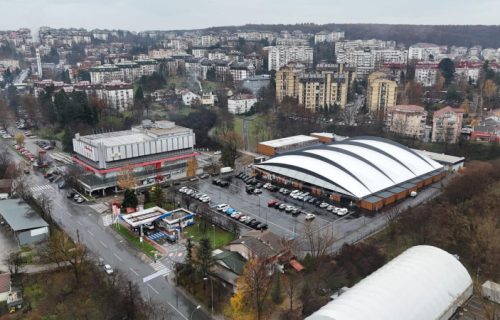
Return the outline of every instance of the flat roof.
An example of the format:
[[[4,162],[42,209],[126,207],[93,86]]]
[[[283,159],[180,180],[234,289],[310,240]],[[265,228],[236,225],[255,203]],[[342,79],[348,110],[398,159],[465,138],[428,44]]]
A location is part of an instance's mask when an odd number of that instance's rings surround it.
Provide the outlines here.
[[[319,141],[319,139],[318,138],[305,135],[297,135],[295,136],[287,137],[278,139],[261,142],[259,144],[265,145],[268,146],[275,148],[283,147],[284,146],[298,144],[306,142],[312,142]]]
[[[310,134],[311,136],[324,137],[333,139],[335,136],[335,134],[333,133],[323,132],[319,132],[321,133],[312,133]]]
[[[48,227],[48,223],[44,220],[26,203],[22,200],[18,199],[9,199],[0,201],[0,213],[12,229],[14,231],[18,231],[35,229],[43,227]]]
[[[154,221],[161,219],[165,220],[168,222],[173,221],[194,215],[194,213],[182,208],[177,209],[172,211],[168,211],[160,207],[156,206],[151,208],[150,208],[133,213],[129,214],[123,214],[120,216],[125,222],[134,227],[142,225],[146,223],[151,223]]]
[[[134,127],[130,130],[126,130],[103,133],[82,136],[78,137],[80,141],[94,145],[102,144],[107,147],[111,147],[156,140],[158,137],[170,135],[178,133],[188,133],[192,131],[191,129],[175,125],[167,127],[158,127],[144,128],[140,126]]]
[[[375,203],[383,201],[383,199],[375,196],[371,196],[365,199],[363,199],[363,201],[371,203]]]
[[[460,157],[438,153],[427,151],[425,150],[411,149],[418,153],[428,157],[437,162],[443,164],[457,164],[465,161],[465,157]]]

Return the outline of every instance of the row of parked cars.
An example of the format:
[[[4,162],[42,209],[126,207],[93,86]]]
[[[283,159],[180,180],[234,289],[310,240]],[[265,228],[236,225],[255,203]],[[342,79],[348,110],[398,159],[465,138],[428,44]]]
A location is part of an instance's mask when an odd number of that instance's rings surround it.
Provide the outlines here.
[[[343,216],[349,213],[348,208],[337,207],[321,200],[309,194],[309,192],[302,192],[299,190],[295,190],[291,191],[285,188],[280,188],[279,192],[285,195],[289,195],[292,198],[301,201],[310,203],[320,208],[328,211],[339,216]]]
[[[264,230],[268,228],[268,225],[250,216],[244,214],[228,205],[229,204],[220,204],[216,206],[215,207],[216,210],[226,214],[228,216],[243,223],[252,228],[258,230]]]
[[[215,185],[222,187],[228,187],[230,184],[230,182],[228,181],[217,178],[217,179],[212,180],[212,184]]]
[[[14,146],[16,150],[18,150],[26,160],[28,160],[32,162],[36,161],[36,157],[30,151],[26,149],[23,146],[16,144]]]
[[[199,192],[194,189],[187,187],[181,187],[178,191],[187,195],[204,203],[209,203],[211,200],[211,198],[206,194]]]
[[[305,219],[307,220],[311,220],[315,218],[315,215],[311,213],[304,212],[300,209],[295,207],[295,206],[290,205],[275,199],[273,199],[268,201],[268,207],[270,207],[283,211],[290,214],[295,217],[300,215],[301,213],[305,214]]]
[[[35,144],[41,148],[45,150],[50,150],[54,149],[53,145],[46,141],[41,140],[37,140],[36,142],[35,140]]]

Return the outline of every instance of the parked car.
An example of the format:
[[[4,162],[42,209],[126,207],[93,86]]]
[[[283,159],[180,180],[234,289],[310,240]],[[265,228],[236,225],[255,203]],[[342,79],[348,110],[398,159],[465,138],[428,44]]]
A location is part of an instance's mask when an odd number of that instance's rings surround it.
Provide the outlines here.
[[[321,208],[326,208],[330,205],[328,203],[324,202],[323,202],[318,206]]]
[[[154,230],[155,228],[153,224],[151,223],[145,223],[144,222],[143,227],[149,230]]]
[[[309,221],[315,219],[315,215],[311,213],[307,213],[305,219],[305,220]]]
[[[114,270],[113,269],[109,264],[105,264],[104,267],[105,272],[109,275],[113,274]]]
[[[268,207],[272,207],[275,206],[276,203],[280,201],[273,199],[271,200],[269,200],[268,203]]]
[[[281,210],[285,210],[285,209],[287,205],[283,203],[279,205],[278,209]]]
[[[262,194],[262,190],[258,188],[255,188],[253,191],[254,194]]]
[[[222,211],[224,208],[229,207],[228,205],[223,203],[224,204],[220,204],[216,206],[216,210],[218,211]]]
[[[268,225],[264,223],[261,223],[259,224],[255,227],[257,230],[264,230],[268,229]]]

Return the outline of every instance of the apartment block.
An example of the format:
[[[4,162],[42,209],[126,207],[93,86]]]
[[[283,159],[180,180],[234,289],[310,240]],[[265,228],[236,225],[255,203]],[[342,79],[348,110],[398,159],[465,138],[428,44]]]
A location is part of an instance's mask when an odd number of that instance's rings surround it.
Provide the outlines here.
[[[389,107],[395,106],[397,101],[397,90],[398,86],[396,82],[391,77],[384,73],[380,72],[373,72],[368,78],[367,103],[368,108],[372,112],[384,111]]]
[[[434,112],[433,119],[432,141],[437,142],[456,143],[460,135],[463,119],[463,115],[464,111],[462,109],[458,109],[448,106]]]
[[[419,139],[423,139],[425,135],[425,129],[427,117],[427,112],[423,107],[414,105],[396,105],[386,109],[384,125],[387,131],[395,133],[400,135]]]

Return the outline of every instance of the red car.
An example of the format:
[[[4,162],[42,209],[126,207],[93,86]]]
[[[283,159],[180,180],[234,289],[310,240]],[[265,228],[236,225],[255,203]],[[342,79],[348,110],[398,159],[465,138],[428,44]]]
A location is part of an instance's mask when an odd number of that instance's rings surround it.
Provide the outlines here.
[[[274,200],[269,200],[268,203],[268,207],[272,207],[275,206],[276,203],[278,203],[278,200],[272,199]]]

